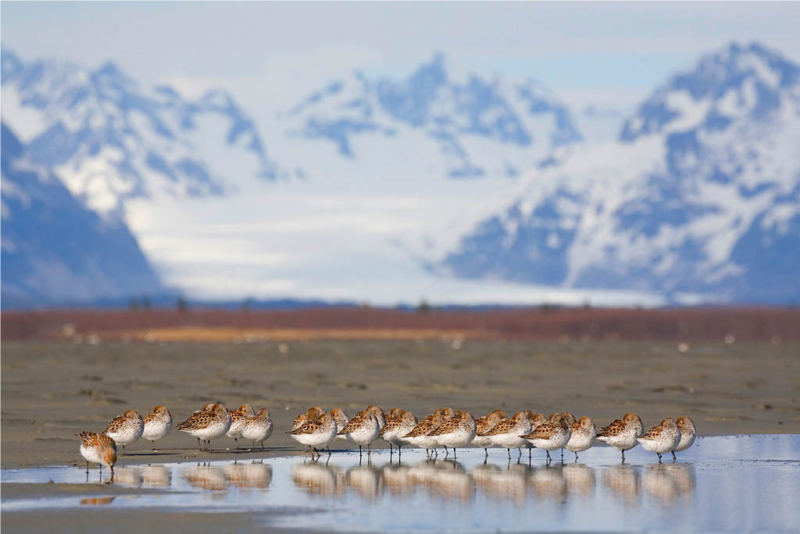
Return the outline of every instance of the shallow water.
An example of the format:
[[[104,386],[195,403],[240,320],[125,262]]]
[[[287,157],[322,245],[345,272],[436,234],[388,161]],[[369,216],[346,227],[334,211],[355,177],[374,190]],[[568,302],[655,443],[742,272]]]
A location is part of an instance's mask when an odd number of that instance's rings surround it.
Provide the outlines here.
[[[212,512],[237,510],[263,516],[264,524],[311,529],[393,531],[666,530],[737,531],[793,531],[800,522],[800,435],[713,437],[700,439],[673,464],[671,457],[659,465],[656,456],[638,448],[628,452],[626,464],[621,464],[618,451],[601,446],[582,453],[576,464],[572,452],[546,466],[543,451],[534,450],[530,464],[526,452],[518,463],[516,450],[509,461],[505,450],[493,449],[486,464],[482,449],[460,449],[457,460],[426,460],[424,451],[408,450],[399,461],[382,450],[370,457],[341,452],[315,462],[301,456],[240,462],[185,463],[124,466],[124,456],[116,471],[112,485],[129,488],[151,488],[157,491],[130,495],[90,495],[3,499],[3,513],[26,510],[75,508],[132,509],[139,508]],[[2,483],[86,483],[85,467],[50,467],[2,471]],[[89,482],[97,483],[100,473],[95,468],[88,474]],[[270,511],[296,509],[297,513],[274,515]],[[108,471],[103,471],[103,482],[108,482]]]

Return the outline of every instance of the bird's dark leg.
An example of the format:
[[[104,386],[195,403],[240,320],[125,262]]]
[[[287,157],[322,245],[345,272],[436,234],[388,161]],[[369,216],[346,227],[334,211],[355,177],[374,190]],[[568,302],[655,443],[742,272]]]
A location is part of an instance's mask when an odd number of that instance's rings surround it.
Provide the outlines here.
[[[446,453],[446,459],[449,455],[449,452],[447,446],[444,446]]]
[[[659,463],[662,463],[662,457],[661,453],[657,453],[658,459],[659,459]]]
[[[359,452],[361,458],[362,455],[362,447],[363,446],[359,445]]]
[[[484,448],[485,454],[485,459],[488,458],[488,448]]]
[[[576,451],[575,453],[575,463],[577,463],[578,459],[578,455]]]
[[[622,462],[624,465],[625,459],[625,453],[624,455],[625,450],[623,450],[621,451],[622,455]]]
[[[549,454],[549,451],[546,451],[547,459],[548,462],[552,461],[551,460],[551,458]]]
[[[510,453],[510,449],[507,449],[508,459],[510,459],[511,458]]]
[[[673,459],[673,461],[676,461],[676,456],[674,451],[671,451]]]
[[[521,448],[518,448],[518,459],[521,458]]]

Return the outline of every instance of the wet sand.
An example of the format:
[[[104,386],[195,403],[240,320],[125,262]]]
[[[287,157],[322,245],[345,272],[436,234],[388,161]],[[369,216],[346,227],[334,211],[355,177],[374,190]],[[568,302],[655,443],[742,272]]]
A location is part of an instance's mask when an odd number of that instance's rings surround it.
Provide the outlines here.
[[[158,443],[158,453],[141,441],[127,448],[118,465],[209,459],[247,459],[300,452],[286,434],[296,414],[313,405],[344,408],[350,415],[374,402],[387,409],[399,405],[423,416],[444,404],[482,414],[499,407],[510,412],[530,408],[545,413],[570,409],[576,416],[589,415],[602,425],[631,410],[639,413],[648,427],[668,416],[688,415],[694,419],[701,435],[800,433],[800,343],[697,343],[680,350],[674,342],[553,342],[473,340],[421,341],[344,341],[229,343],[107,343],[3,342],[2,353],[2,468],[81,463],[76,435],[80,430],[102,431],[112,418],[130,408],[145,414],[157,404],[167,405],[178,423],[209,400],[220,401],[231,407],[246,402],[270,409],[276,428],[265,453],[227,450],[235,445],[228,437],[213,442],[214,454],[197,452],[195,439],[175,431]]]

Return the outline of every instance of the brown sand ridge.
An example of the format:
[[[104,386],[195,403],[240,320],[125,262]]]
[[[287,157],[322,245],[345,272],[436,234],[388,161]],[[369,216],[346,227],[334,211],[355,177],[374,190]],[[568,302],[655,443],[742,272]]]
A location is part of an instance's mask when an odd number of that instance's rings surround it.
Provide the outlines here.
[[[105,340],[218,342],[272,340],[371,339],[463,339],[610,340],[672,340],[686,342],[704,340],[783,341],[800,339],[800,310],[776,308],[687,308],[646,310],[638,309],[555,308],[500,309],[483,311],[465,310],[435,310],[420,312],[362,307],[253,311],[196,310],[182,311],[162,309],[144,310],[63,310],[8,312],[2,313],[2,340],[46,339],[51,340]]]

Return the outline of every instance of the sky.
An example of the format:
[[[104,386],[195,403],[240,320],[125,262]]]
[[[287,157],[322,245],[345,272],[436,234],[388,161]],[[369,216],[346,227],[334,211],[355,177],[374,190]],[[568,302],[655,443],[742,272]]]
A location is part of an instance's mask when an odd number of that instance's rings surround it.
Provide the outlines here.
[[[298,90],[312,91],[330,78],[358,68],[372,74],[403,74],[439,52],[470,71],[539,79],[577,110],[591,104],[625,107],[649,94],[653,87],[676,70],[689,67],[698,56],[730,42],[758,40],[800,61],[800,3],[601,3],[597,2],[531,3],[461,2],[424,3],[204,2],[2,2],[2,43],[25,57],[57,56],[94,66],[112,58],[142,84],[168,82],[185,92],[198,94],[211,87],[228,87],[255,112],[268,113],[296,100]]]

